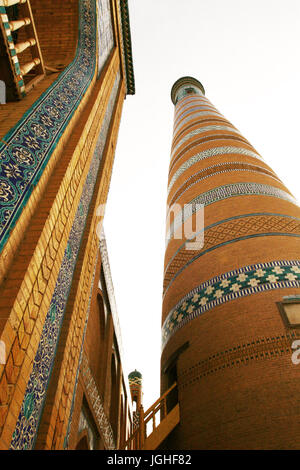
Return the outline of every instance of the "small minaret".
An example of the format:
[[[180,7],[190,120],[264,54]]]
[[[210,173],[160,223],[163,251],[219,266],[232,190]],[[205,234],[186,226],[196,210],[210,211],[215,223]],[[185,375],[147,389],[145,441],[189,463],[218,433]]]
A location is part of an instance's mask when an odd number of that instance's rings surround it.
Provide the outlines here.
[[[133,421],[134,429],[139,423],[139,419],[140,409],[142,405],[142,374],[136,370],[135,370],[128,375],[130,389],[131,393],[132,401],[135,405],[133,413]]]

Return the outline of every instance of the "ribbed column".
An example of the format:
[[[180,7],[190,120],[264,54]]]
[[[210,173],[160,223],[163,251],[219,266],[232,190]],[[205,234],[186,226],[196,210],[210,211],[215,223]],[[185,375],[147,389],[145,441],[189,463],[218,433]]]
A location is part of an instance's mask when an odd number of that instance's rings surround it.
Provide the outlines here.
[[[207,99],[202,84],[192,77],[182,77],[172,86],[171,97],[175,106],[174,127],[168,186],[166,242],[162,324],[162,392],[176,376],[178,382],[181,411],[181,426],[171,435],[170,448],[272,448],[300,445],[300,436],[295,417],[290,417],[292,406],[297,406],[300,389],[299,377],[300,369],[291,360],[293,338],[298,336],[298,328],[286,325],[277,305],[285,296],[300,296],[300,209],[293,196],[256,150],[241,134]],[[192,249],[184,228],[200,210],[204,210],[204,222],[202,231],[204,243]],[[290,436],[291,428],[294,432],[292,443]],[[275,398],[271,383],[276,388]]]

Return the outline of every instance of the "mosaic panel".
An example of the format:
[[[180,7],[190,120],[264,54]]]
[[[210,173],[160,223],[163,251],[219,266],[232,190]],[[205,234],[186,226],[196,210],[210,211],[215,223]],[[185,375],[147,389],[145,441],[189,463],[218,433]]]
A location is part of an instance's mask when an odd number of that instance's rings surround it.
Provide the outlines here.
[[[253,150],[253,148],[251,145],[244,137],[235,134],[224,133],[220,134],[211,134],[207,136],[199,138],[199,137],[186,145],[178,153],[171,162],[169,170],[169,176],[173,170],[174,166],[178,164],[178,163],[187,153],[196,148],[204,143],[211,142],[213,146],[219,141],[229,140],[234,142],[230,142],[231,145],[237,143],[238,146],[242,142]],[[224,142],[221,144],[224,145]]]
[[[78,106],[93,77],[95,69],[96,46],[95,35],[96,17],[95,0],[79,0],[79,13],[80,23],[77,53],[73,62],[68,66],[54,83],[50,86],[24,115],[20,121],[3,137],[4,142],[0,142],[0,251],[7,240],[34,188],[37,184],[60,138]]]
[[[90,369],[88,363],[87,357],[84,354],[81,366],[81,372],[89,401],[92,405],[97,424],[101,432],[101,436],[105,444],[105,450],[112,450],[116,447],[112,428],[108,419],[105,413],[103,403],[98,391],[96,383],[93,377]]]
[[[220,116],[224,116],[213,107],[211,106],[202,105],[204,106],[197,106],[191,107],[186,111],[181,114],[175,119],[174,123],[175,127],[183,117],[191,113],[193,113],[196,111],[204,109],[210,110],[212,111],[211,114],[216,114]]]
[[[279,288],[296,288],[300,287],[300,260],[294,260],[288,261],[284,260],[262,263],[249,266],[245,266],[240,268],[215,277],[201,284],[183,297],[169,313],[162,327],[162,348],[164,348],[172,335],[189,322],[198,317],[205,312],[219,305],[232,300],[253,294]]]
[[[202,92],[197,88],[192,86],[188,86],[184,85],[181,89],[180,87],[176,94],[176,104],[181,100],[187,96],[191,94],[203,95],[202,94]]]
[[[31,449],[34,444],[44,401],[46,397],[47,388],[51,373],[60,331],[68,298],[69,291],[72,283],[73,274],[90,204],[92,198],[108,130],[120,82],[120,73],[116,77],[102,126],[98,138],[95,150],[71,230],[67,247],[64,255],[51,302],[45,320],[37,352],[34,360],[33,367],[27,386],[23,402],[11,443],[11,449]]]
[[[216,165],[210,166],[196,173],[188,178],[178,189],[174,194],[170,203],[170,206],[175,203],[180,196],[192,186],[209,177],[227,172],[238,171],[248,171],[253,172],[262,173],[280,182],[279,178],[271,171],[257,165],[253,165],[242,162],[233,162],[227,163],[223,163]]]
[[[239,241],[255,237],[268,236],[278,236],[282,235],[300,237],[300,219],[295,217],[276,214],[247,214],[223,220],[204,228],[205,235],[204,238],[204,247],[200,250],[185,250],[185,242],[177,249],[166,267],[164,275],[164,294],[165,296],[169,288],[176,278],[189,266],[200,257],[207,253],[225,245]]]
[[[174,124],[173,131],[174,136],[185,124],[191,120],[197,118],[195,117],[210,116],[217,116],[219,119],[220,117],[222,118],[227,122],[229,121],[225,120],[221,113],[213,112],[214,111],[208,112],[204,111],[206,112],[199,112],[193,113],[183,120],[179,122],[176,126]]]
[[[97,22],[98,44],[98,78],[108,57],[114,46],[114,38],[111,9],[110,0],[97,0]]]
[[[95,450],[95,447],[97,439],[97,435],[95,432],[94,425],[89,418],[87,410],[86,410],[84,406],[81,410],[80,415],[78,429],[78,434],[84,430],[87,430],[88,435],[89,447],[90,450]]]
[[[237,131],[237,129],[233,126],[226,120],[224,118],[216,117],[212,117],[208,119],[206,119],[198,120],[186,126],[179,132],[174,134],[173,139],[172,146],[174,146],[176,142],[180,139],[182,135],[188,131],[189,129],[194,128],[197,124],[197,126],[201,124],[211,122],[215,123],[219,123],[227,125],[230,124],[230,126],[235,130],[233,131]],[[175,135],[175,134],[176,134],[176,138]]]
[[[195,96],[187,99],[183,102],[179,103],[175,106],[175,115],[178,115],[179,112],[182,112],[180,111],[187,108],[187,107],[192,105],[196,103],[197,104],[211,104],[208,99],[204,96],[200,97],[201,96]]]
[[[217,147],[208,149],[194,155],[189,159],[185,162],[183,164],[174,174],[169,184],[168,189],[168,194],[178,178],[182,175],[181,174],[193,165],[202,160],[208,158],[213,157],[219,155],[235,154],[253,157],[263,160],[261,156],[257,153],[251,150],[241,147],[225,146],[227,147]]]
[[[216,202],[232,197],[258,195],[279,198],[297,205],[297,201],[288,193],[276,187],[264,184],[256,183],[245,183],[230,184],[218,187],[201,194],[188,203],[183,212],[183,210],[176,216],[167,233],[167,240],[169,240],[177,229],[179,227],[190,217],[196,212],[197,205],[201,205],[207,206]]]
[[[274,359],[279,356],[291,354],[291,344],[293,340],[300,336],[298,332],[291,332],[290,334],[278,335],[275,337],[268,337],[252,338],[246,343],[240,344],[236,344],[229,349],[217,352],[198,362],[181,373],[178,377],[178,386],[180,390],[191,384],[196,384],[196,382],[202,378],[228,368],[240,367],[242,365],[247,365],[251,361]]]
[[[183,137],[176,145],[172,151],[171,155],[171,159],[173,157],[175,153],[182,144],[190,139],[190,138],[202,133],[203,133],[216,130],[225,130],[233,132],[238,134],[241,135],[239,131],[232,127],[227,126],[215,125],[210,125],[212,126],[207,126],[196,129],[190,132]]]

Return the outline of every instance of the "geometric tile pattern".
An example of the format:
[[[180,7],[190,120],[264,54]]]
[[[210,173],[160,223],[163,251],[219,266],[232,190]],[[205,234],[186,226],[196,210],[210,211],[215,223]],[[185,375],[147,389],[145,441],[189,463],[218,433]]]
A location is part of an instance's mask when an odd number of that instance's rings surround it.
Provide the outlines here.
[[[60,138],[78,106],[93,77],[96,63],[96,13],[95,0],[79,0],[80,31],[76,56],[72,63],[63,71],[55,82],[49,87],[23,116],[22,118],[3,138],[6,144],[0,141],[0,252],[6,242],[34,188],[37,184]]]
[[[182,115],[183,110],[188,109],[186,108],[193,109],[194,109],[195,106],[200,105],[207,105],[208,108],[213,109],[215,110],[216,108],[206,99],[205,99],[198,97],[198,98],[186,100],[184,105],[179,108],[176,105],[174,115],[175,116],[175,120],[178,120],[178,117]]]
[[[112,450],[116,447],[112,428],[108,419],[105,413],[103,405],[102,400],[99,394],[96,383],[90,370],[87,357],[83,354],[82,361],[81,368],[80,368],[83,379],[85,385],[85,389],[90,402],[93,409],[94,414],[96,418],[97,424],[101,432],[101,437],[104,442],[106,450]]]
[[[97,21],[98,39],[97,43],[98,61],[97,65],[98,69],[98,76],[99,78],[102,69],[114,45],[114,38],[111,13],[110,0],[97,0]]]
[[[14,68],[14,76],[18,77],[17,86],[17,90],[20,97],[26,97],[25,86],[21,73],[20,66],[13,38],[12,36],[8,17],[6,13],[6,9],[4,6],[0,6],[0,20],[2,24],[4,30],[6,34],[6,40],[10,55],[10,59],[12,64]]]
[[[210,148],[194,155],[189,159],[183,163],[181,167],[177,170],[171,179],[168,188],[168,194],[178,178],[185,171],[193,165],[202,160],[208,158],[220,155],[236,154],[241,155],[248,156],[260,159],[262,159],[262,157],[254,151],[241,147],[225,146],[227,147],[220,147]]]
[[[94,266],[94,270],[91,283],[89,296],[89,300],[87,309],[85,322],[83,335],[82,336],[80,352],[77,371],[76,370],[76,375],[72,398],[71,406],[68,423],[66,434],[63,447],[64,449],[68,449],[69,443],[70,432],[73,415],[74,408],[77,388],[79,378],[80,368],[82,363],[83,357],[83,349],[85,337],[88,321],[90,310],[92,294],[94,287],[95,280],[96,268],[98,262],[99,254],[99,250],[96,255],[96,258]]]
[[[77,258],[89,208],[93,193],[104,148],[120,80],[120,75],[118,72],[112,91],[94,153],[84,186],[78,207],[70,233],[69,239],[61,265],[54,291],[45,320],[37,352],[34,360],[33,367],[27,386],[23,402],[11,443],[11,449],[28,449],[33,448],[41,415],[54,360],[61,327],[72,281]]]
[[[173,149],[171,155],[171,159],[177,150],[181,145],[192,137],[201,133],[203,133],[215,130],[226,130],[239,134],[241,133],[232,127],[227,126],[215,125],[210,125],[212,126],[207,126],[199,128],[196,129],[185,135],[176,145]]]
[[[300,219],[295,217],[269,213],[271,214],[246,214],[219,221],[218,222],[204,228],[204,247],[200,250],[185,250],[185,242],[178,248],[168,263],[165,270],[164,277],[164,296],[174,280],[189,266],[203,255],[227,244],[259,236],[284,235],[300,237]]]
[[[193,214],[197,211],[198,205],[206,206],[225,199],[240,196],[254,196],[258,195],[262,196],[273,197],[285,200],[297,205],[297,201],[288,193],[279,188],[264,184],[248,182],[243,182],[241,183],[229,184],[218,187],[201,194],[185,205],[184,209],[176,216],[169,229],[167,235],[167,242],[169,242],[172,236],[177,229],[179,227]]]
[[[196,111],[198,112],[194,112],[183,120],[178,122],[178,124],[174,125],[173,131],[173,135],[175,135],[184,124],[191,120],[197,118],[195,117],[212,116],[223,117],[222,114],[219,113],[215,111]]]
[[[274,173],[267,169],[263,167],[240,161],[240,162],[235,161],[228,163],[222,163],[211,166],[197,172],[185,180],[185,181],[177,190],[173,195],[172,199],[169,204],[170,206],[187,190],[192,186],[197,183],[209,177],[214,175],[232,171],[246,171],[262,173],[270,177],[280,181],[278,177]]]
[[[247,266],[242,267],[215,277],[199,285],[182,298],[169,313],[162,327],[162,347],[163,349],[171,336],[179,329],[189,322],[211,309],[226,302],[242,297],[273,289],[284,288],[290,288],[300,287],[300,260],[281,260]]]
[[[221,113],[217,112],[216,109],[211,106],[207,105],[202,105],[204,106],[199,106],[189,107],[189,109],[176,117],[174,122],[175,128],[177,124],[182,118],[183,117],[190,113],[194,113],[194,111],[198,111],[204,109],[210,110],[210,109],[215,113],[221,116],[222,116]]]
[[[180,160],[186,155],[186,153],[202,144],[213,141],[222,140],[231,140],[238,143],[242,142],[249,146],[249,142],[243,137],[232,133],[226,133],[224,132],[219,134],[211,133],[210,135],[206,136],[199,137],[190,142],[181,149],[173,158],[170,165],[169,174],[171,174],[173,168],[178,162]]]
[[[178,378],[179,391],[192,384],[197,385],[197,381],[229,368],[240,367],[244,365],[248,365],[251,361],[268,360],[276,359],[280,356],[291,356],[292,349],[291,346],[294,340],[300,337],[300,333],[296,331],[292,331],[289,333],[268,337],[250,338],[242,343],[233,345],[229,348],[225,350],[215,352],[209,356],[204,358],[192,366],[182,371]]]

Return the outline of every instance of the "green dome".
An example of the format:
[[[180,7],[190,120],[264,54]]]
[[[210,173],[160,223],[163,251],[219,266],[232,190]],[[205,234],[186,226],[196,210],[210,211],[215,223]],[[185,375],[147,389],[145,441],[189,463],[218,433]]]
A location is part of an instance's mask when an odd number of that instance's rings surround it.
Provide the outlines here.
[[[142,374],[135,369],[135,370],[128,375],[128,378],[131,379],[137,378],[141,379],[142,378]]]

